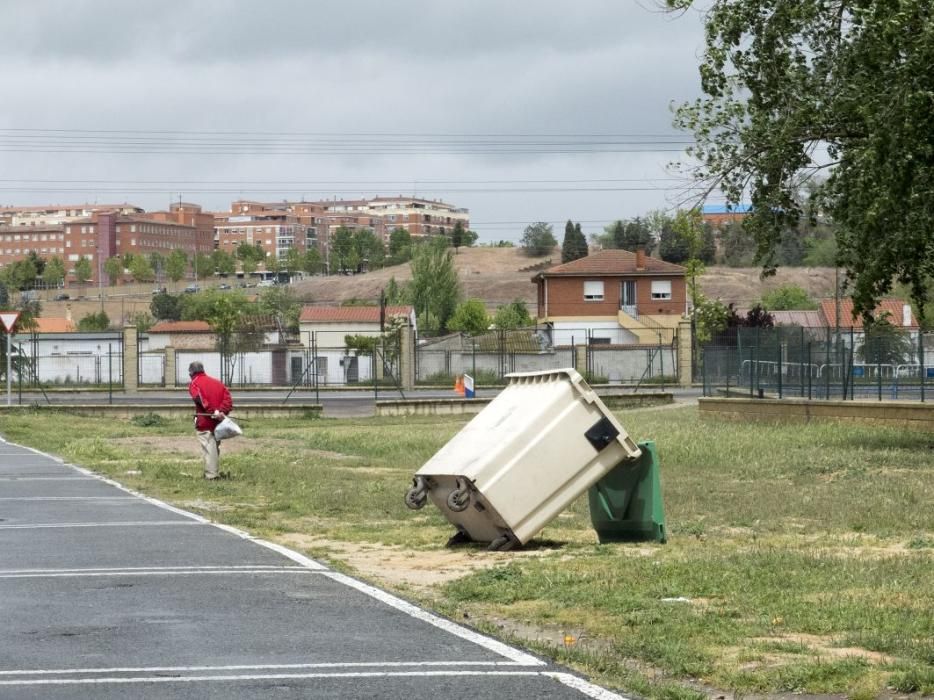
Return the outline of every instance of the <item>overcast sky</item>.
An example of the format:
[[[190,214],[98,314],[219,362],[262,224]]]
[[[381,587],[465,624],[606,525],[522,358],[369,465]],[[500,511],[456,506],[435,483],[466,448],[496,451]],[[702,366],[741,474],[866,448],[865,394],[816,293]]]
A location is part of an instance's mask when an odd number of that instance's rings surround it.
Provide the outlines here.
[[[3,104],[0,115],[0,205],[130,201],[153,211],[181,198],[223,212],[239,197],[268,201],[415,194],[469,208],[472,224],[482,240],[518,240],[527,223],[552,221],[560,243],[566,218],[581,222],[586,233],[598,232],[609,221],[674,206],[683,185],[665,166],[679,159],[686,135],[672,130],[670,106],[699,95],[697,66],[703,39],[701,17],[695,12],[674,16],[659,11],[654,0],[494,1],[394,0],[237,1],[15,0],[0,4]]]

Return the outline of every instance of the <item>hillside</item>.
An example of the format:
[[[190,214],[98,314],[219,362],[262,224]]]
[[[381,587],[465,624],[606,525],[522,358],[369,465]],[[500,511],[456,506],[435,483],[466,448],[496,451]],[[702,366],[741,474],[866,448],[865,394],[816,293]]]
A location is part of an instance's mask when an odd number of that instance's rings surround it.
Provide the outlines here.
[[[518,298],[526,302],[530,310],[534,312],[535,288],[531,281],[536,270],[526,269],[549,260],[553,266],[560,263],[560,250],[556,249],[551,256],[534,258],[526,257],[516,248],[462,248],[454,259],[466,296],[484,300],[490,309]],[[711,267],[701,279],[700,288],[708,297],[734,303],[740,308],[747,308],[757,302],[764,292],[784,284],[795,284],[805,289],[814,299],[833,296],[834,270],[830,268],[781,268],[775,277],[761,280],[758,268]],[[376,301],[392,277],[401,282],[411,278],[410,265],[404,264],[364,274],[349,276],[317,277],[293,284],[299,298],[307,302],[336,304],[355,299]],[[106,291],[105,309],[111,319],[130,318],[134,313],[149,312],[152,284],[113,288]],[[80,301],[56,302],[48,300],[52,293],[43,293],[43,315],[49,317],[63,317],[69,307],[75,320],[100,309],[100,302],[94,299],[97,289],[88,289],[85,293],[92,298]],[[180,292],[185,283],[170,285],[170,291]],[[67,290],[77,297],[75,290]]]
[[[560,249],[555,249],[552,255],[538,258],[525,257],[518,248],[464,248],[455,257],[455,263],[467,297],[482,298],[491,308],[518,298],[525,300],[530,307],[535,303],[535,286],[530,282],[536,271],[524,269],[550,259],[553,265],[560,264]],[[781,268],[776,276],[762,280],[758,268],[711,267],[700,280],[700,288],[707,297],[735,303],[739,308],[747,308],[757,302],[765,292],[785,284],[795,284],[806,290],[814,299],[833,296],[834,270],[830,268]],[[315,278],[294,285],[300,295],[317,303],[338,303],[353,299],[375,300],[393,276],[398,283],[411,277],[409,265],[405,264],[365,274],[345,277]]]

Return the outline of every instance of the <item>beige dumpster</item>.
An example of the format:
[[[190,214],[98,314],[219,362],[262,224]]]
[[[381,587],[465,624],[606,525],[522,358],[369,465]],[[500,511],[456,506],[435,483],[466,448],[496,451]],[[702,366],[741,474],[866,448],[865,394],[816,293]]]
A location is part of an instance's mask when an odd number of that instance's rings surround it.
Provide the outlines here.
[[[411,509],[422,508],[429,498],[458,530],[448,544],[464,541],[490,542],[490,550],[506,550],[525,543],[599,479],[624,460],[639,458],[642,452],[578,372],[572,368],[547,371],[509,374],[506,388],[418,470],[404,500]]]

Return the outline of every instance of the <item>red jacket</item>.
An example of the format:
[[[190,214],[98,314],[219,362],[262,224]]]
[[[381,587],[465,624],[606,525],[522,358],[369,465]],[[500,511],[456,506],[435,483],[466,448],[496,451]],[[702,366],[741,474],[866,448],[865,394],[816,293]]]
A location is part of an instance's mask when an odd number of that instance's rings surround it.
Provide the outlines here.
[[[207,431],[213,432],[215,427],[220,421],[216,420],[205,414],[211,414],[215,411],[219,411],[225,415],[231,411],[233,406],[231,394],[226,386],[220,381],[203,373],[199,373],[192,377],[189,387],[189,393],[194,401],[196,409],[195,424],[196,430],[200,432]]]

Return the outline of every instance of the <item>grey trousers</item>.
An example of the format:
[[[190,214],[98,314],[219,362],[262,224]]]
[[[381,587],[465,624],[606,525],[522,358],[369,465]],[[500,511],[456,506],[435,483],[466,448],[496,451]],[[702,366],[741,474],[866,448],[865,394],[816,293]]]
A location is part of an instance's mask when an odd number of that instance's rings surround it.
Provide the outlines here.
[[[218,477],[218,470],[219,456],[218,443],[211,431],[197,431],[197,436],[202,449],[202,453],[204,460],[204,477],[208,479],[213,479]]]

